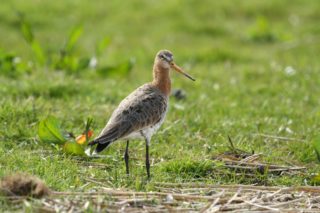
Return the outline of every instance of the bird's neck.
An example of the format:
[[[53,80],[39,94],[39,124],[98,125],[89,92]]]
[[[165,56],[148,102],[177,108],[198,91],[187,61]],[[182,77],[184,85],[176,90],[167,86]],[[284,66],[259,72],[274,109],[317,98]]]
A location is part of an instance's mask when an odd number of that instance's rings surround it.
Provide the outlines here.
[[[155,65],[153,68],[153,80],[152,84],[165,94],[167,96],[169,96],[171,91],[171,87],[170,72],[170,68],[166,69],[163,68],[159,66]]]

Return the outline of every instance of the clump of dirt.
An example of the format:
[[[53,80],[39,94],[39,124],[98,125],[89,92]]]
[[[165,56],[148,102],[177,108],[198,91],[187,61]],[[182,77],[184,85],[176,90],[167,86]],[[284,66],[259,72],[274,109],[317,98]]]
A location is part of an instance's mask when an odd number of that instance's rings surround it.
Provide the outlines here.
[[[37,177],[22,173],[18,173],[16,174],[10,175],[5,177],[0,180],[0,193],[1,193],[7,196],[25,196],[37,198],[41,198],[50,194],[50,189],[46,186],[44,182],[38,178]]]
[[[182,100],[186,99],[187,96],[185,91],[181,89],[173,89],[172,95],[178,100]]]

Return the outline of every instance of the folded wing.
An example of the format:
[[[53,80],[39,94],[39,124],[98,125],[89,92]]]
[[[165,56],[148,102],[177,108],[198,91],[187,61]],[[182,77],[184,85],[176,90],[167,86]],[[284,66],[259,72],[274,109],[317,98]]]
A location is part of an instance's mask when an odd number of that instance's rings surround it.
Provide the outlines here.
[[[147,127],[152,126],[159,122],[164,114],[167,108],[167,99],[165,95],[163,95],[161,91],[156,88],[151,86],[150,84],[146,84],[136,90],[123,100],[118,107],[113,113],[109,121],[98,137],[88,144],[91,145],[98,144],[96,151],[99,152],[101,151],[113,142],[117,140],[127,136],[134,132],[140,131]]]

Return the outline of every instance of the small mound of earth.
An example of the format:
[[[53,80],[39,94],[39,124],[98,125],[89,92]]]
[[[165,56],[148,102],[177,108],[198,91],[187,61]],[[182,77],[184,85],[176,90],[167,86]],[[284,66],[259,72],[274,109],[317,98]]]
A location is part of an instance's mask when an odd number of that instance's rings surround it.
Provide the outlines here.
[[[173,89],[172,94],[177,100],[182,100],[186,99],[186,95],[187,96],[185,91],[181,89]]]
[[[50,189],[46,186],[44,182],[38,178],[34,176],[28,175],[29,174],[17,173],[19,174],[15,174],[4,177],[0,182],[0,193],[5,195],[8,196],[25,196],[37,198],[41,198],[50,194]]]

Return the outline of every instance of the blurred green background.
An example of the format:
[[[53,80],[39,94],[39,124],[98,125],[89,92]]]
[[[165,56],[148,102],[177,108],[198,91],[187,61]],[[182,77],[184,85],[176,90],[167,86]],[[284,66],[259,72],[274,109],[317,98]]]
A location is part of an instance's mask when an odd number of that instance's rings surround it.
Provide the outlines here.
[[[212,1],[179,0],[149,1],[95,1],[59,0],[55,1],[33,0],[11,0],[2,2],[0,8],[0,86],[0,176],[16,171],[25,171],[40,176],[53,188],[60,190],[79,187],[82,183],[81,177],[92,176],[104,178],[114,186],[134,187],[141,190],[146,186],[137,184],[144,175],[144,142],[135,142],[129,150],[134,160],[131,165],[133,180],[127,180],[123,175],[125,171],[122,159],[125,143],[116,143],[104,152],[107,158],[95,160],[110,165],[106,171],[77,164],[73,158],[59,154],[45,155],[40,150],[54,150],[37,139],[37,123],[48,115],[53,115],[62,121],[63,128],[81,134],[84,120],[90,116],[95,119],[94,132],[98,133],[119,102],[134,89],[152,78],[152,66],[155,55],[160,49],[172,50],[176,62],[198,80],[194,83],[172,72],[173,88],[185,90],[186,99],[181,100],[171,97],[170,108],[166,121],[158,134],[154,136],[151,149],[153,180],[178,182],[194,180],[218,183],[257,183],[256,179],[240,178],[232,175],[225,178],[211,173],[213,157],[228,150],[228,135],[233,139],[235,146],[249,152],[262,153],[265,161],[277,164],[291,164],[308,166],[308,172],[300,176],[267,178],[267,184],[304,185],[310,174],[318,171],[319,167],[312,143],[313,138],[319,133],[319,106],[320,4],[318,0],[308,1],[296,0],[242,1],[238,0]],[[262,134],[287,137],[291,140],[282,140],[261,136]],[[89,67],[90,61],[98,63],[95,68]]]

